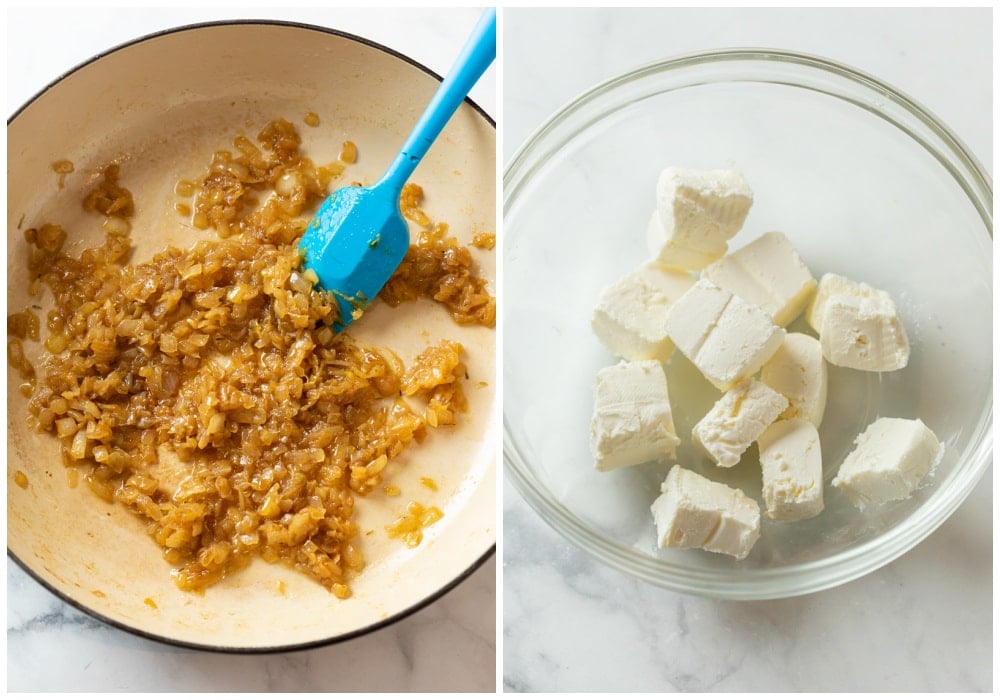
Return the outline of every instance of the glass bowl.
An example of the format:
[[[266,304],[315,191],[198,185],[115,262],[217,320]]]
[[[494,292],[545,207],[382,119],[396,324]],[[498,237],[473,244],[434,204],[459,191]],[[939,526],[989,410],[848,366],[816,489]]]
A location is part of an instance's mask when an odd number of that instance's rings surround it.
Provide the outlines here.
[[[839,586],[886,564],[921,542],[963,502],[992,462],[992,182],[984,170],[946,127],[911,99],[873,77],[825,59],[782,51],[735,49],[689,55],[646,66],[599,85],[569,104],[533,134],[511,161],[504,173],[503,444],[506,473],[524,498],[560,534],[601,561],[625,573],[675,591],[729,599],[773,599]],[[654,207],[656,175],[668,165],[740,169],[755,193],[755,202],[730,251],[771,230],[784,231],[817,278],[832,271],[889,291],[899,306],[913,350],[905,370],[879,374],[830,367],[828,403],[820,431],[824,468],[825,510],[814,519],[784,523],[762,518],[762,537],[744,561],[698,550],[658,550],[650,507],[672,462],[646,464],[605,473],[595,471],[588,444],[595,372],[617,361],[590,330],[590,315],[602,289],[648,258],[644,228]],[[859,511],[830,482],[857,435],[879,415],[922,419],[944,444],[943,457],[909,499]],[[690,429],[719,395],[677,351],[665,366],[680,444],[676,462],[740,489],[761,502],[760,468],[755,445],[732,470],[717,469],[691,444]],[[788,330],[808,332],[801,317]]]

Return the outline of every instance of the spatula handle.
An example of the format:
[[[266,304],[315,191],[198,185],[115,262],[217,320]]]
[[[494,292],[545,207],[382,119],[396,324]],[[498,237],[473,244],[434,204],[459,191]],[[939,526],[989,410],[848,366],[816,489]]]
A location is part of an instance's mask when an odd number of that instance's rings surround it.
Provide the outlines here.
[[[458,57],[409,136],[398,155],[384,175],[380,184],[391,182],[395,188],[400,190],[471,89],[496,58],[496,8],[487,8],[482,14],[477,24]]]

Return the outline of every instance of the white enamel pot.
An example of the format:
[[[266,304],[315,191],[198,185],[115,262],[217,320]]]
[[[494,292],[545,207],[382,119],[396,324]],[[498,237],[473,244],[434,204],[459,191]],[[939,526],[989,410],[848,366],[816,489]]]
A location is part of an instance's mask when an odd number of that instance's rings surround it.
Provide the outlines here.
[[[395,307],[377,303],[350,331],[358,340],[392,347],[406,362],[435,339],[452,338],[465,346],[470,410],[455,429],[436,430],[394,462],[392,480],[403,492],[396,498],[378,492],[356,501],[366,568],[352,583],[353,596],[343,601],[291,568],[259,562],[196,595],[175,587],[169,565],[136,516],[96,498],[83,483],[71,489],[55,437],[27,429],[18,373],[8,365],[8,555],[52,592],[101,620],[138,634],[179,645],[216,650],[256,652],[302,648],[348,639],[392,623],[435,599],[464,579],[495,551],[496,473],[496,345],[494,329],[457,326],[443,308],[428,301]],[[189,26],[144,38],[101,54],[44,89],[8,121],[8,315],[36,303],[43,321],[50,296],[29,297],[25,228],[51,220],[70,231],[69,251],[78,252],[101,237],[99,218],[84,211],[79,202],[107,162],[120,162],[122,181],[134,194],[133,260],[144,260],[167,245],[185,246],[200,234],[176,210],[175,183],[204,172],[214,150],[231,147],[233,138],[280,116],[298,125],[305,153],[319,162],[335,160],[345,139],[358,144],[359,159],[345,174],[346,180],[373,181],[381,174],[439,84],[440,78],[402,55],[359,38],[318,27],[269,22],[240,22]],[[425,189],[424,209],[466,244],[474,233],[495,230],[495,124],[467,100],[411,178]],[[409,498],[440,507],[444,515],[411,550],[383,528],[402,512]],[[495,281],[495,254],[473,248],[482,275]],[[75,165],[61,189],[52,163],[66,159]],[[319,114],[321,124],[313,129],[302,122],[308,112]],[[37,360],[41,344],[25,340],[26,353]],[[26,488],[14,483],[17,470],[27,475]],[[435,492],[422,485],[422,476],[438,484]]]

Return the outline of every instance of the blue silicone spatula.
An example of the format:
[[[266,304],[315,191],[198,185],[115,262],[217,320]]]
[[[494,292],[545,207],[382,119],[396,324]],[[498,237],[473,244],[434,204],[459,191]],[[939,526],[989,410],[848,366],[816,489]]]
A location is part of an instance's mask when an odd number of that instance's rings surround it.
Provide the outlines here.
[[[485,11],[449,72],[394,160],[380,180],[370,187],[347,187],[336,190],[324,201],[302,236],[299,246],[304,255],[303,267],[315,271],[322,288],[332,293],[338,302],[341,319],[333,327],[339,333],[361,315],[399,266],[409,248],[409,229],[402,216],[399,204],[403,186],[473,86],[496,58],[496,10],[491,8]]]

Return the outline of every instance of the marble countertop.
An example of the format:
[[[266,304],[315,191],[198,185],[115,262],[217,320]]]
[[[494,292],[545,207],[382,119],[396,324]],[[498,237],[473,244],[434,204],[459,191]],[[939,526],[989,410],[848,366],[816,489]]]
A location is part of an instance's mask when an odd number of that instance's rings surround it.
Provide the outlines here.
[[[7,559],[7,691],[306,691],[424,691],[493,691],[496,687],[496,565],[494,556],[453,590],[420,611],[391,626],[354,640],[314,650],[258,656],[235,656],[182,649],[146,640],[100,623],[52,595]],[[73,8],[10,9],[7,14],[7,111],[9,116],[50,81],[101,51],[149,33],[197,22],[226,19],[278,19],[336,28],[387,45],[444,75],[479,14],[477,9],[418,10],[280,9],[179,8],[175,9]],[[473,89],[471,96],[488,114],[497,115],[495,65]]]
[[[991,470],[960,509],[923,543],[893,563],[861,579],[822,593],[768,602],[723,602],[681,595],[634,580],[603,565],[559,537],[522,499],[508,479],[503,494],[503,689],[511,691],[988,691],[993,687],[992,480]],[[505,162],[547,117],[585,89],[636,66],[676,54],[717,47],[766,46],[825,55],[872,73],[910,94],[947,122],[992,173],[992,21],[989,8],[969,11],[930,10],[623,10],[541,11],[508,9],[504,14],[503,152]]]

